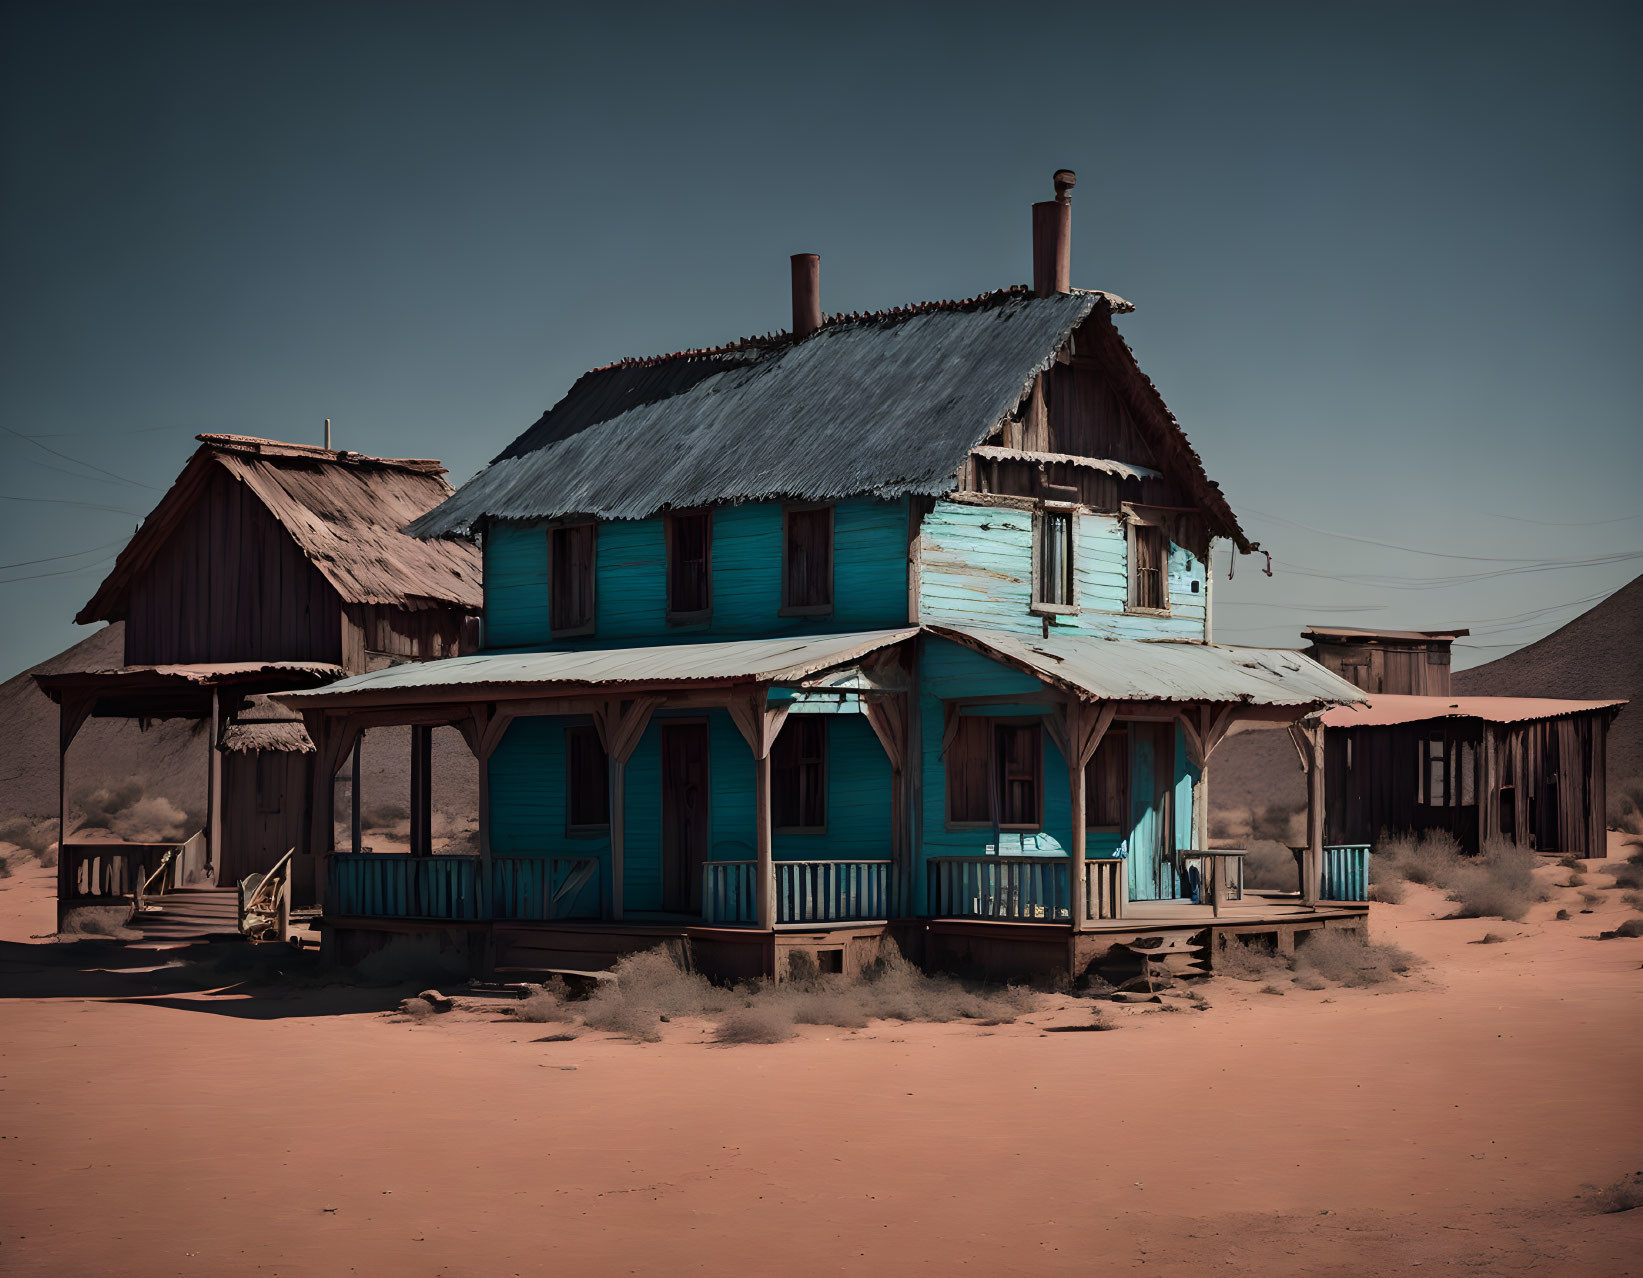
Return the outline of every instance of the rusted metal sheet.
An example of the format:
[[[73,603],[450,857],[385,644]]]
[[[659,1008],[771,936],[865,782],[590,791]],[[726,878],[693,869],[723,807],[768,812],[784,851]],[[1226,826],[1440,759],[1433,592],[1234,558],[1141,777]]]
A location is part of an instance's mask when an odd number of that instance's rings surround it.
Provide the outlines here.
[[[930,630],[1094,699],[1136,702],[1206,702],[1291,707],[1335,705],[1366,700],[1358,689],[1303,655],[1292,650],[1230,647],[1191,642],[1157,641],[1053,634],[1045,639],[993,630],[935,626]]]
[[[1512,723],[1618,709],[1628,703],[1623,700],[1574,700],[1542,698],[1484,697],[1445,697],[1384,694],[1365,699],[1361,705],[1339,707],[1323,715],[1324,726],[1335,728],[1381,726],[1453,718],[1468,718],[1497,723]]]
[[[916,628],[824,636],[532,653],[484,654],[420,663],[406,663],[340,681],[317,690],[279,699],[303,710],[404,694],[409,701],[422,694],[461,692],[480,699],[488,690],[547,691],[567,687],[617,687],[648,684],[735,682],[793,683],[917,635]]]

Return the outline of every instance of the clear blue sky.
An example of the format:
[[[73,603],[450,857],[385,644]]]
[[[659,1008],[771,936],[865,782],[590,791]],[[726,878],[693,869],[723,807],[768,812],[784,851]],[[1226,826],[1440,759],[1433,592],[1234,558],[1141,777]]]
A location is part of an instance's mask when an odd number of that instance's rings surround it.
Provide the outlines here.
[[[1122,327],[1250,531],[1279,561],[1270,580],[1248,559],[1216,593],[1219,638],[1293,645],[1302,622],[1481,628],[1468,664],[1536,638],[1643,569],[1643,560],[1571,565],[1643,549],[1643,250],[1640,239],[1643,29],[1639,6],[1459,4],[592,6],[372,3],[79,4],[6,4],[0,38],[4,197],[0,212],[0,674],[22,668],[84,635],[70,620],[206,429],[318,442],[328,415],[339,447],[444,458],[460,482],[563,394],[580,370],[618,357],[706,345],[787,325],[787,255],[821,253],[824,308],[844,311],[974,293],[1029,278],[1029,209],[1058,165],[1076,169],[1073,280],[1135,301]],[[1475,579],[1475,574],[1545,563],[1558,568]]]

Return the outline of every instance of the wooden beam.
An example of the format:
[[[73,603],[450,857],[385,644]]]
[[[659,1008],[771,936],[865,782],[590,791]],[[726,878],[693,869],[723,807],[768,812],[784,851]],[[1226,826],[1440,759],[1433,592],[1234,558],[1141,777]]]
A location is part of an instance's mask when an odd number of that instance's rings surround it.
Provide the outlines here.
[[[1303,858],[1302,895],[1303,904],[1316,908],[1321,895],[1325,791],[1324,728],[1320,721],[1303,729],[1309,756],[1307,772],[1308,786],[1307,824],[1308,846]]]
[[[770,773],[770,751],[788,715],[788,704],[767,705],[768,685],[761,684],[732,700],[727,708],[750,746],[755,766],[755,803],[757,886],[757,926],[762,930],[773,930],[776,918],[776,899],[771,818]]]
[[[1111,701],[1091,705],[1074,696],[1066,699],[1051,720],[1051,730],[1068,766],[1072,822],[1072,842],[1069,870],[1071,893],[1071,923],[1074,931],[1081,930],[1088,921],[1087,898],[1085,879],[1087,862],[1087,798],[1086,769],[1115,717],[1116,707]]]
[[[363,852],[362,803],[362,755],[363,733],[356,738],[351,755],[351,849],[356,854]]]
[[[213,877],[223,864],[221,843],[223,827],[223,776],[221,742],[222,727],[220,693],[214,684],[211,691],[211,706],[207,737],[208,760],[206,825],[207,863],[212,869]]]
[[[595,725],[609,761],[610,788],[608,793],[611,873],[612,879],[610,899],[612,917],[618,921],[623,918],[625,881],[625,778],[626,766],[661,698],[654,696],[641,696],[628,701],[608,700],[594,714]]]

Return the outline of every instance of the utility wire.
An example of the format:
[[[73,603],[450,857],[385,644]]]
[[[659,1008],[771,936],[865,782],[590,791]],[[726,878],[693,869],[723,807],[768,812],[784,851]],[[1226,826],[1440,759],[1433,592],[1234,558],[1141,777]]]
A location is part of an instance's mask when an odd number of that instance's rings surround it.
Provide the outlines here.
[[[0,571],[26,566],[34,566],[42,563],[55,562],[65,559],[74,558],[98,552],[122,544],[125,539],[121,538],[96,547],[76,552],[46,557],[39,559],[8,564],[0,564]]]
[[[0,494],[0,500],[45,504],[50,504],[79,507],[89,509],[109,511],[140,519],[144,518],[141,513],[102,504],[82,502],[68,499],[33,497],[26,497],[4,494]]]
[[[1312,526],[1284,517],[1245,507],[1250,513],[1275,522],[1319,535],[1392,550],[1438,558],[1455,559],[1479,562],[1512,564],[1538,562],[1530,558],[1482,556],[1436,551],[1403,545]]]
[[[155,491],[160,491],[153,486],[107,470],[49,447],[38,440],[0,424],[0,429],[16,438],[21,439],[60,459],[96,472],[115,480]]]
[[[98,569],[112,560],[115,556],[107,556],[103,559],[77,568],[56,570],[4,579],[0,579],[0,586],[21,582],[52,577],[76,575]]]

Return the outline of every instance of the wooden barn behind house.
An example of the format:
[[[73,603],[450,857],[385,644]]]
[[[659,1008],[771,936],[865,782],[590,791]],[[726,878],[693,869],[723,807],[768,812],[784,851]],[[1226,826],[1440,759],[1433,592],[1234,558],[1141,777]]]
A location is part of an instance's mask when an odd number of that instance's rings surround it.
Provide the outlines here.
[[[1345,843],[1370,843],[1384,832],[1446,830],[1470,853],[1496,838],[1551,854],[1596,857],[1606,856],[1606,739],[1609,726],[1626,702],[1451,695],[1450,646],[1467,630],[1425,631],[1348,630],[1313,627],[1303,632],[1313,658],[1372,695],[1366,703],[1326,712],[1326,838]]]
[[[1138,941],[1205,962],[1218,939],[1240,933],[1277,937],[1364,922],[1367,849],[1323,848],[1320,710],[1364,695],[1301,653],[1212,644],[1210,548],[1218,539],[1252,550],[1233,512],[1114,324],[1130,303],[1069,284],[1072,173],[1057,172],[1054,198],[1033,206],[1034,286],[868,314],[822,314],[816,256],[794,257],[792,332],[594,369],[455,495],[411,526],[420,537],[470,537],[484,548],[484,648],[476,655],[384,670],[278,698],[304,715],[324,786],[362,728],[386,722],[458,726],[478,759],[481,814],[477,856],[386,855],[330,849],[328,823],[315,824],[315,845],[328,854],[325,941],[343,959],[407,934],[467,956],[476,969],[519,972],[606,966],[622,953],[664,945],[703,970],[726,976],[785,972],[796,954],[824,970],[855,970],[893,945],[929,967],[1000,974],[1071,972],[1136,959]],[[1255,720],[1291,726],[1313,778],[1313,836],[1294,893],[1242,892],[1236,851],[1206,847],[1207,761],[1233,725]]]
[[[390,458],[232,435],[209,434],[119,556],[114,567],[76,621],[124,621],[124,666],[36,676],[41,687],[60,707],[61,802],[65,828],[59,867],[59,924],[75,907],[125,901],[166,850],[166,846],[67,841],[68,749],[88,716],[200,719],[206,726],[207,807],[202,830],[168,872],[174,881],[234,883],[248,874],[267,871],[289,848],[306,849],[313,823],[332,814],[312,809],[314,748],[298,715],[268,698],[270,692],[313,687],[397,662],[456,656],[472,647],[481,600],[479,551],[466,541],[412,538],[400,530],[452,494],[439,462]],[[293,886],[298,904],[318,899],[312,858],[299,862]]]

